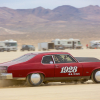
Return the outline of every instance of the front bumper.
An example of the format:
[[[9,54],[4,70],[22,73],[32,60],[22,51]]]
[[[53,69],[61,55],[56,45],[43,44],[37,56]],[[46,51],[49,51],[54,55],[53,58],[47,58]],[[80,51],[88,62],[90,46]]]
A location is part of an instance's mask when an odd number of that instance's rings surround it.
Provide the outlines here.
[[[5,79],[3,80],[8,79],[13,79],[13,77],[12,73],[0,73],[0,80],[2,80]]]

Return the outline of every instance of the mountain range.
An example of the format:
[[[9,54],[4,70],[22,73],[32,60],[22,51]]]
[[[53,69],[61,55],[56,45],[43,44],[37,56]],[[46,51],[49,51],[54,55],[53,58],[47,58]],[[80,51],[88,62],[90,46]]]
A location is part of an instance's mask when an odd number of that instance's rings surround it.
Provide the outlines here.
[[[81,8],[77,8],[67,5],[62,5],[64,6],[60,6],[52,10],[43,8],[44,7],[39,7],[32,9],[12,9],[4,7],[0,7],[0,27],[3,27],[12,29],[17,30],[24,31],[24,27],[25,28],[26,28],[25,31],[27,30],[28,31],[28,25],[29,26],[31,27],[35,25],[40,25],[41,23],[44,24],[48,24],[50,25],[51,23],[62,22],[68,22],[72,21],[71,22],[75,21],[80,22],[78,21],[91,22],[100,22],[100,7],[98,6],[92,6],[92,5],[85,7]]]
[[[99,32],[98,32],[100,28],[99,26],[100,24],[100,8],[97,4],[96,6],[91,5],[86,7],[80,8],[76,8],[72,6],[68,5],[62,5],[64,6],[60,6],[52,10],[50,9],[46,9],[42,7],[38,7],[33,9],[13,9],[5,7],[0,7],[0,35],[9,35],[21,34],[22,37],[22,34],[27,34],[31,37],[33,34],[33,37],[40,37],[40,38],[44,36],[46,38],[57,38],[55,37],[61,38],[59,37],[63,38],[62,35],[65,36],[70,37],[70,35],[72,36],[76,36],[77,39],[80,34],[86,34],[87,37],[92,35],[95,34],[99,34]],[[77,37],[76,35],[77,32]],[[8,30],[10,31],[7,31]],[[89,33],[90,32],[92,33]]]

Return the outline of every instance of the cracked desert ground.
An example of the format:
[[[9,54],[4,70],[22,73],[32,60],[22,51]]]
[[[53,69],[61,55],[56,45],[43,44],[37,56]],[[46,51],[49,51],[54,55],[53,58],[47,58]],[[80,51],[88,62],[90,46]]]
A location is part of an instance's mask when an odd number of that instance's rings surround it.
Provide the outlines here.
[[[95,84],[91,81],[89,81],[84,84],[76,83],[78,84],[70,83],[66,83],[68,84],[58,82],[56,83],[50,83],[47,85],[42,84],[41,86],[35,87],[30,87],[19,85],[18,86],[14,85],[14,84],[10,86],[6,86],[0,87],[0,100],[100,100],[100,84]],[[100,59],[100,49],[84,49],[86,48],[79,50],[71,50],[67,49],[62,51],[63,52],[67,52],[71,53],[74,57],[95,57],[99,59]],[[16,52],[0,52],[0,63],[4,62],[9,61],[20,56],[24,54],[31,53],[34,51],[26,51],[22,52],[18,51]],[[61,51],[60,49],[59,51]]]

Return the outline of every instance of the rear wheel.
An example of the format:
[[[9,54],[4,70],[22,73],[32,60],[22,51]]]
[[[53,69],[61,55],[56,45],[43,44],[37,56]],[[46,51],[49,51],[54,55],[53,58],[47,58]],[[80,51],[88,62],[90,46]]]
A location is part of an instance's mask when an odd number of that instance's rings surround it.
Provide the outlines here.
[[[10,49],[8,49],[7,52],[10,52]]]
[[[92,74],[92,76],[91,77],[93,82],[96,83],[100,83],[100,70],[95,70]]]
[[[30,86],[37,86],[41,85],[41,84],[43,81],[43,75],[38,73],[34,73],[27,76],[27,84]]]

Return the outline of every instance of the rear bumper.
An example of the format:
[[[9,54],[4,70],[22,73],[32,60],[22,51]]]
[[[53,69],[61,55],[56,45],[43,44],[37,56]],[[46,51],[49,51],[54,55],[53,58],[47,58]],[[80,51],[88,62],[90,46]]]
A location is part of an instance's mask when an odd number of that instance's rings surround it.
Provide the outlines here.
[[[5,79],[3,80],[8,79],[13,79],[13,77],[12,73],[1,73],[0,76],[0,80],[2,80]]]

